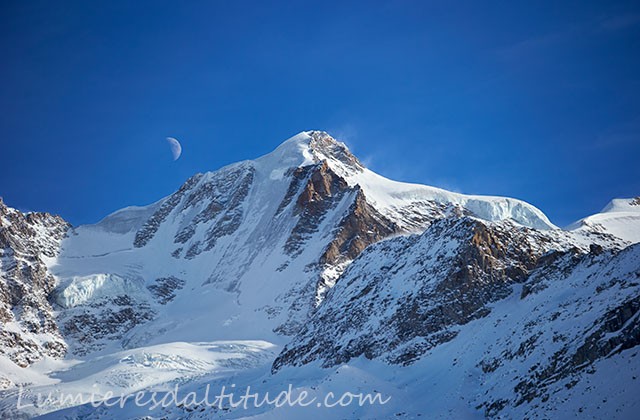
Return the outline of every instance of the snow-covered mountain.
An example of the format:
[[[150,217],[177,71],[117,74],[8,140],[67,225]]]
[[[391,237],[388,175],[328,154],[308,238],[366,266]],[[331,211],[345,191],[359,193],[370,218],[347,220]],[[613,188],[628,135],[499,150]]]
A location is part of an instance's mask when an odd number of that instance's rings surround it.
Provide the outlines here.
[[[552,402],[564,397],[565,412],[588,406],[616,364],[627,363],[635,373],[639,363],[629,356],[638,346],[638,279],[640,272],[638,248],[628,244],[640,241],[639,200],[615,200],[603,213],[584,219],[564,231],[553,225],[541,211],[527,203],[511,198],[463,195],[428,186],[393,182],[365,168],[346,146],[323,132],[309,131],[290,138],[268,155],[191,177],[178,191],[148,206],[123,208],[93,225],[70,227],[63,219],[44,214],[24,214],[0,204],[2,339],[0,350],[1,412],[8,416],[42,414],[70,406],[63,414],[79,418],[97,415],[95,407],[42,402],[16,412],[16,400],[36,401],[37,392],[132,392],[165,387],[177,381],[197,390],[207,383],[239,378],[270,391],[290,381],[299,390],[327,391],[329,382],[366,391],[369,383],[392,394],[393,403],[374,411],[299,411],[292,409],[216,412],[216,416],[325,416],[383,418],[394,414],[413,418],[419,414],[530,415],[553,412]],[[129,402],[123,411],[99,409],[101,418],[143,417],[147,414]],[[212,412],[174,407],[162,411],[169,418],[210,418]],[[630,396],[621,391],[607,404],[634,409]],[[435,395],[430,404],[408,401],[418,395],[418,389]],[[584,372],[595,370],[600,383],[587,389]],[[632,379],[615,386],[637,387]],[[26,396],[19,392],[20,384],[28,384]]]
[[[295,334],[346,266],[368,245],[392,235],[423,230],[433,221],[451,214],[468,214],[487,220],[511,219],[525,226],[549,230],[554,227],[539,210],[521,201],[506,198],[465,196],[430,187],[392,182],[368,170],[341,144],[322,132],[304,132],[286,141],[273,152],[256,160],[237,163],[214,172],[194,175],[174,194],[146,208],[127,208],[110,215],[96,225],[74,228],[62,243],[60,255],[50,269],[60,282],[54,294],[55,302],[66,309],[59,318],[59,323],[70,343],[72,353],[84,354],[112,344],[131,347],[154,343],[169,332],[175,332],[179,340],[191,341],[209,338],[214,327],[216,339],[264,339],[270,341],[281,341],[280,335]],[[181,314],[200,306],[199,316],[182,319]],[[180,293],[183,289],[199,293]]]

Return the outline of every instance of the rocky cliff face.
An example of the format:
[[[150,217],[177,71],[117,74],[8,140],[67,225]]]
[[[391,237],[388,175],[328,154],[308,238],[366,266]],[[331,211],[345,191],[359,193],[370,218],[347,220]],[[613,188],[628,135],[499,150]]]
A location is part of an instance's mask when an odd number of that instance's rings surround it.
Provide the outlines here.
[[[49,297],[55,286],[55,280],[47,269],[44,259],[55,257],[59,251],[59,244],[70,226],[62,218],[45,213],[23,213],[7,207],[0,199],[0,354],[4,354],[21,367],[25,367],[45,356],[60,357],[66,353],[66,344],[58,329],[50,302]]]
[[[509,295],[513,284],[524,282],[543,254],[553,249],[571,248],[570,242],[554,233],[541,233],[507,223],[489,224],[467,217],[436,220],[423,234],[388,240],[371,247],[351,265],[340,279],[340,285],[330,292],[326,303],[320,307],[313,319],[283,351],[274,364],[275,371],[282,365],[298,365],[321,359],[324,366],[333,366],[363,355],[369,358],[383,357],[393,363],[410,364],[430,349],[455,337],[456,327],[488,314],[488,305]],[[340,336],[350,337],[346,343]]]

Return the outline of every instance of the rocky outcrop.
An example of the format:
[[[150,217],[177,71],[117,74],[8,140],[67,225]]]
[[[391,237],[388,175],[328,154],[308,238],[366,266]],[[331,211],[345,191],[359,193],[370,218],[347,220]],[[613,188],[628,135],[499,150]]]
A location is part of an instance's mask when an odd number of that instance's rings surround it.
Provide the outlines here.
[[[144,224],[136,233],[133,245],[137,248],[145,246],[155,235],[160,226],[166,219],[171,212],[176,208],[183,198],[184,195],[195,185],[199,182],[203,175],[201,174],[196,174],[190,178],[181,186],[179,190],[170,196],[162,203],[160,207]]]
[[[254,178],[254,168],[248,164],[238,164],[221,171],[217,176],[198,174],[192,177],[183,184],[179,190],[164,200],[157,210],[136,233],[134,241],[134,247],[142,247],[146,245],[153,239],[161,225],[172,213],[174,217],[183,217],[187,215],[191,215],[173,236],[173,243],[182,245],[173,250],[172,255],[176,259],[182,256],[187,259],[192,259],[201,253],[212,249],[219,238],[230,235],[239,228],[243,215],[243,203],[248,193]],[[194,238],[199,228],[205,231],[202,238]]]
[[[351,191],[345,180],[333,172],[325,161],[313,168],[303,169],[299,172],[294,174],[294,181],[291,185],[297,185],[296,178],[308,174],[306,184],[298,194],[293,212],[293,216],[297,217],[297,222],[283,248],[287,254],[295,257],[303,248],[307,239],[311,237],[318,229],[327,212],[338,204],[345,194]],[[290,199],[288,193],[280,206]]]
[[[175,298],[177,291],[183,288],[185,284],[185,281],[174,276],[164,277],[156,279],[155,283],[148,286],[147,287],[155,298],[157,302],[164,305],[171,301]]]
[[[356,186],[356,197],[347,214],[340,222],[336,230],[335,236],[321,257],[320,263],[332,265],[355,259],[366,247],[390,236],[401,232],[400,228],[393,222],[381,214],[372,206],[368,203],[364,194],[360,188]]]
[[[45,213],[24,213],[8,207],[0,200],[0,351],[20,366],[24,367],[40,359],[44,356],[61,357],[66,353],[66,345],[59,331],[49,299],[50,294],[55,286],[55,278],[48,272],[44,259],[55,257],[59,250],[59,243],[71,226],[61,218]]]
[[[120,341],[127,332],[137,325],[151,320],[155,317],[155,312],[147,300],[132,298],[126,295],[111,296],[95,300],[89,304],[66,309],[59,319],[60,327],[66,340],[71,343],[70,353],[79,356],[100,350],[112,343]]]
[[[253,168],[240,166],[235,170],[229,171],[224,177],[216,178],[204,186],[208,191],[205,203],[208,203],[204,209],[199,212],[187,228],[192,235],[200,224],[209,227],[202,244],[198,241],[192,243],[184,257],[190,259],[204,251],[212,250],[219,238],[233,234],[240,226],[243,215],[243,203],[249,192],[254,176]],[[185,206],[186,210],[197,203],[201,205],[204,197],[196,198],[200,195],[199,191],[190,197]]]
[[[365,169],[361,163],[349,150],[344,143],[337,141],[327,133],[323,131],[311,131],[307,133],[311,138],[309,144],[310,150],[318,161],[334,160],[340,163],[340,167],[345,168],[350,172],[361,172]],[[339,174],[343,176],[348,174]]]

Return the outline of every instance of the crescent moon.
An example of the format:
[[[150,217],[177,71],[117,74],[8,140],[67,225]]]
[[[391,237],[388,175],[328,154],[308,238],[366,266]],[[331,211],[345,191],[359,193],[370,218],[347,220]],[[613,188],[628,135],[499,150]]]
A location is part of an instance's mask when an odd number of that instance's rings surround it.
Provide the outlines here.
[[[167,137],[166,140],[169,144],[173,158],[174,162],[175,161],[181,156],[182,150],[181,144],[178,141],[178,140],[172,137]]]

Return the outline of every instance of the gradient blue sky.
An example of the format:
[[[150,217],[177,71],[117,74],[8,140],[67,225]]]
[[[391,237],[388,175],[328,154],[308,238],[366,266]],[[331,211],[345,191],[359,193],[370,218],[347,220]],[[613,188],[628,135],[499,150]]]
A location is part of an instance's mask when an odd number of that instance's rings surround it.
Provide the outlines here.
[[[640,7],[637,2],[593,1],[504,2],[440,1],[345,2],[79,1],[3,1],[0,5],[0,195],[12,207],[58,213],[74,224],[94,222],[121,206],[149,204],[174,191],[190,175],[267,153],[287,138],[302,130],[323,129],[345,141],[370,168],[390,178],[434,185],[466,193],[503,195],[521,198],[541,208],[555,224],[563,225],[601,209],[611,198],[640,195]],[[173,163],[164,139],[174,135],[183,143],[183,157]]]

